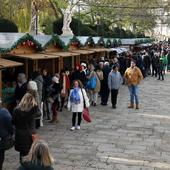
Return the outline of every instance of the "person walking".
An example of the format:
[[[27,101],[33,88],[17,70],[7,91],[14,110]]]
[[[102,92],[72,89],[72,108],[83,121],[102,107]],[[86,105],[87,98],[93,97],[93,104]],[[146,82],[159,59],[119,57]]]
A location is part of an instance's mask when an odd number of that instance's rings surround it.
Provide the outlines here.
[[[124,76],[126,82],[128,86],[130,94],[130,106],[129,104],[128,108],[134,108],[134,99],[136,104],[136,109],[139,109],[139,100],[138,93],[139,89],[138,85],[143,78],[143,76],[141,70],[136,66],[136,62],[133,60],[131,61],[131,65],[130,67],[126,69]]]
[[[89,89],[91,104],[92,106],[96,106],[97,105],[98,93],[99,93],[101,88],[101,84],[98,76],[95,70],[95,68],[93,64],[90,64],[90,75],[88,77],[89,80],[94,78],[96,81],[96,85],[93,89]]]
[[[51,93],[51,98],[53,99],[52,106],[52,111],[53,115],[52,116],[52,121],[51,119],[50,123],[58,122],[58,116],[57,118],[58,114],[58,110],[60,106],[60,97],[61,89],[61,85],[59,81],[59,78],[55,76],[52,78]]]
[[[100,91],[101,99],[101,105],[106,106],[108,101],[110,90],[109,92],[108,83],[108,76],[111,70],[110,65],[109,67],[109,62],[105,62],[104,65],[103,70],[102,68],[103,72],[103,80],[101,82],[101,87]]]
[[[48,99],[48,95],[50,88],[51,83],[52,85],[52,78],[49,74],[47,70],[48,69],[44,69],[42,70],[43,82],[43,91],[42,95],[43,107],[43,112],[44,118],[45,116],[47,120],[50,120],[50,112]]]
[[[35,126],[35,119],[36,117],[40,117],[41,113],[39,109],[38,104],[35,98],[35,96],[32,91],[31,93],[26,93],[23,97],[21,101],[18,106],[14,109],[14,112],[12,116],[12,122],[15,127],[15,150],[19,152],[20,154],[20,161],[22,162],[23,157],[27,155],[31,147],[33,141],[32,138],[32,134],[34,134],[36,133]]]
[[[112,108],[114,108],[115,110],[117,102],[117,97],[119,89],[123,81],[122,77],[119,71],[117,70],[119,69],[117,64],[115,64],[112,66],[112,70],[109,74],[108,79],[108,85],[109,89],[111,92],[111,98]]]
[[[74,129],[80,130],[81,122],[82,118],[82,114],[84,107],[84,101],[87,108],[88,106],[89,108],[90,103],[89,105],[89,100],[86,93],[85,88],[84,90],[82,83],[78,80],[76,80],[73,82],[74,86],[72,90],[71,88],[70,94],[68,100],[68,104],[67,106],[68,110],[72,112],[73,113],[72,118],[72,126],[70,130],[76,130]],[[76,124],[76,118],[78,114],[78,118],[77,127]]]
[[[49,148],[46,142],[42,140],[36,140],[32,145],[28,155],[24,161],[17,170],[54,170],[54,168],[52,166],[54,162],[54,160],[50,153]]]
[[[157,68],[158,72],[158,80],[160,80],[160,78],[163,82],[164,78],[164,70],[165,72],[164,67],[163,58],[160,58]],[[161,78],[162,78],[163,79],[161,79]]]
[[[21,101],[22,97],[26,94],[27,90],[27,82],[26,75],[23,73],[19,73],[17,79],[17,84],[15,90],[15,96],[16,104],[17,104]]]
[[[5,147],[5,143],[10,135],[11,137],[13,133],[12,121],[12,119],[11,115],[8,110],[2,107],[2,101],[0,98],[0,170],[2,170],[4,160],[5,156],[5,152],[6,148]]]

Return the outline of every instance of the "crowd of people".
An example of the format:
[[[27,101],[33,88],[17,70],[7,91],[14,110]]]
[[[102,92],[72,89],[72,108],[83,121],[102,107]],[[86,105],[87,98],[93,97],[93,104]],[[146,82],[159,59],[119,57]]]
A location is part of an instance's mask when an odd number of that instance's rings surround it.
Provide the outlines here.
[[[15,90],[15,98],[16,106],[11,114],[6,108],[0,107],[0,170],[2,170],[2,165],[4,160],[5,150],[3,146],[5,140],[14,133],[15,139],[15,150],[19,152],[21,165],[18,170],[34,169],[34,166],[40,167],[43,166],[50,170],[52,165],[53,160],[50,154],[46,143],[42,141],[36,140],[34,143],[33,136],[37,133],[36,129],[42,126],[44,121],[47,120],[51,123],[56,123],[59,121],[58,116],[59,112],[63,112],[65,108],[72,112],[72,126],[70,130],[74,131],[75,129],[80,130],[81,126],[82,114],[84,107],[96,107],[99,103],[103,106],[107,106],[109,98],[109,94],[111,93],[111,100],[112,108],[116,110],[117,104],[117,98],[119,90],[122,85],[127,85],[129,90],[130,98],[130,103],[128,108],[133,109],[139,109],[139,98],[138,94],[140,81],[147,76],[158,77],[158,80],[164,80],[164,77],[168,63],[169,53],[166,46],[153,46],[153,47],[133,53],[129,52],[118,55],[115,53],[111,54],[110,60],[103,57],[99,60],[92,59],[89,63],[84,62],[77,64],[73,70],[66,69],[51,76],[48,72],[48,68],[45,68],[40,71],[34,71],[29,80],[26,77],[25,73],[18,73],[17,84]],[[101,102],[97,102],[100,98]]]

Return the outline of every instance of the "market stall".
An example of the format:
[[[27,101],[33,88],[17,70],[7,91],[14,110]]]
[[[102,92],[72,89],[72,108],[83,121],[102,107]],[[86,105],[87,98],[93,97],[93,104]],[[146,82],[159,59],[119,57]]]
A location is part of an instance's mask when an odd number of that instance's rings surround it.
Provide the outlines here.
[[[8,69],[12,68],[13,70],[16,66],[17,67],[22,65],[22,63],[12,61],[4,59],[0,57],[0,97],[2,100],[3,104],[6,108],[10,109],[10,108],[14,102],[15,101],[14,98],[15,85],[13,81],[7,81],[6,77],[7,75],[5,73],[7,70]],[[8,79],[12,79],[12,77],[8,77]]]

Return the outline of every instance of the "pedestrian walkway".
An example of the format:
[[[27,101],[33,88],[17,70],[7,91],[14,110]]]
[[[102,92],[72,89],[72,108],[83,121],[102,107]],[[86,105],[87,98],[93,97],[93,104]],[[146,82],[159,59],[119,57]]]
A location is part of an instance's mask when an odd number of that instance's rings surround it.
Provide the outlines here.
[[[68,112],[60,113],[60,122],[55,125],[47,124],[39,131],[43,139],[44,139],[48,142],[56,161],[55,166],[55,170],[162,170],[166,169],[170,170],[170,82],[170,75],[166,75],[165,81],[159,81],[155,78],[150,77],[145,79],[140,86],[140,100],[141,105],[139,110],[132,109],[134,110],[127,109],[129,102],[129,94],[126,86],[123,85],[118,96],[118,104],[116,110],[111,108],[111,104],[104,106],[91,107],[92,123],[83,123],[80,131],[75,131],[73,132],[68,129],[71,127],[71,113]],[[18,153],[13,150],[6,152],[6,158],[4,166],[6,170],[13,170],[17,168],[19,156]]]

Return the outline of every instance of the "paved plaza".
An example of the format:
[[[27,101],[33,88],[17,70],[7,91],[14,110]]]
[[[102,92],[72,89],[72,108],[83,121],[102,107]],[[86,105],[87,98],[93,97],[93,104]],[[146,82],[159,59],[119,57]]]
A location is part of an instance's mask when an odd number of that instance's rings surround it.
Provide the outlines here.
[[[51,151],[55,159],[55,164],[54,169],[57,170],[159,170],[170,169],[170,75],[165,75],[165,81],[159,81],[155,78],[151,77],[146,78],[140,86],[140,100],[141,105],[139,110],[131,109],[133,110],[127,109],[129,98],[128,90],[126,86],[122,86],[119,93],[117,109],[113,110],[110,103],[106,106],[99,106],[90,108],[92,119],[92,123],[82,123],[82,128],[79,132],[77,130],[73,132],[69,130],[71,126],[71,114],[65,110],[59,115],[60,119],[60,123],[53,125],[46,123],[39,131],[42,138],[48,141]],[[15,170],[18,165],[19,154],[12,149],[12,150],[6,152],[6,158],[4,166],[4,170]]]

